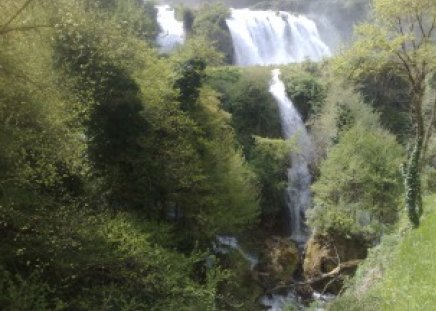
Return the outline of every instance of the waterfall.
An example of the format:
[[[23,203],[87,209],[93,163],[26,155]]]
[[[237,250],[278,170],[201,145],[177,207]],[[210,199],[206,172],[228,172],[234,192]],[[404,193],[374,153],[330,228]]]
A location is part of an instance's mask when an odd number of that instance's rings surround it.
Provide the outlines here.
[[[286,12],[262,11],[252,11],[248,9],[231,9],[231,17],[226,21],[231,34],[234,48],[234,58],[235,64],[242,66],[259,65],[274,65],[301,62],[307,59],[314,61],[318,61],[327,56],[330,56],[330,51],[326,44],[321,40],[315,23],[308,18],[302,15],[297,16]]]
[[[302,62],[307,59],[314,61],[318,61],[331,55],[330,50],[320,37],[315,22],[302,15],[294,15],[286,12],[262,11],[254,11],[247,9],[231,9],[231,17],[227,19],[227,24],[231,34],[234,48],[234,60],[236,65],[242,66],[265,65],[277,65]],[[291,228],[291,238],[298,243],[305,243],[306,235],[304,224],[304,213],[311,203],[310,189],[311,179],[309,168],[310,155],[313,150],[310,139],[301,117],[291,101],[287,96],[284,83],[280,80],[280,73],[279,69],[273,69],[270,87],[270,92],[278,104],[284,138],[288,139],[297,135],[296,140],[299,150],[290,154],[291,166],[288,170],[288,185],[286,191],[286,199],[290,214]]]
[[[215,252],[225,254],[229,252],[229,249],[238,251],[242,256],[250,265],[250,269],[253,270],[256,265],[257,265],[259,261],[257,257],[251,254],[245,252],[241,247],[236,237],[232,236],[221,235],[217,235],[216,238],[217,242],[217,246],[214,247]]]
[[[299,113],[287,95],[284,83],[280,78],[280,70],[275,68],[272,72],[272,78],[269,91],[275,99],[278,104],[281,119],[283,135],[286,140],[296,136],[297,150],[291,153],[291,166],[288,170],[288,185],[286,191],[286,195],[287,203],[291,217],[291,229],[292,231],[291,238],[298,243],[305,243],[306,235],[304,228],[304,214],[306,209],[310,207],[311,201],[310,189],[311,181],[311,177],[309,169],[309,163],[313,149],[309,135]]]
[[[183,23],[178,21],[175,17],[175,10],[168,5],[156,5],[157,13],[157,22],[160,28],[160,32],[157,37],[156,40],[161,52],[163,53],[167,53],[171,51],[176,47],[184,42],[185,38],[185,33]]]

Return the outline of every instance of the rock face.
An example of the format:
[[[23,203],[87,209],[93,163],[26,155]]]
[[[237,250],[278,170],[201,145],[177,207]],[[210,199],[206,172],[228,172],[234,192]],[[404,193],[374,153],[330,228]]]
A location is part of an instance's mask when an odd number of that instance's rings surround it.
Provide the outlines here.
[[[343,282],[346,277],[353,275],[359,263],[362,259],[366,258],[368,245],[364,240],[358,237],[347,237],[336,234],[313,234],[307,243],[305,249],[305,257],[303,265],[304,275],[306,279],[315,290],[328,293],[337,294],[343,286]]]
[[[265,289],[270,289],[281,284],[289,283],[292,278],[293,274],[297,267],[299,260],[299,254],[298,249],[294,242],[288,239],[281,237],[272,237],[265,242],[266,244],[260,261],[256,269],[258,279]]]

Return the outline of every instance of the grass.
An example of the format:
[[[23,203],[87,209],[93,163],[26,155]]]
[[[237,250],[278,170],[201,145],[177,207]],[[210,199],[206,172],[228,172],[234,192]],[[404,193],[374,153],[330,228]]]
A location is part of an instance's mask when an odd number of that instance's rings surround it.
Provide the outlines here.
[[[436,310],[436,194],[425,198],[424,202],[425,214],[419,228],[406,230],[394,235],[386,237],[380,246],[373,250],[367,261],[359,270],[353,283],[349,289],[328,308],[329,311],[379,311],[386,310],[393,311]]]

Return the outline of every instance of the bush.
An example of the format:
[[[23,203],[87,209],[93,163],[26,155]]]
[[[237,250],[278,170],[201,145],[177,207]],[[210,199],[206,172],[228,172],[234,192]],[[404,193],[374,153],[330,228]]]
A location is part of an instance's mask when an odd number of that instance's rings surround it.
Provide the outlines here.
[[[18,274],[12,274],[0,266],[0,306],[3,311],[36,311],[59,310],[64,310],[66,306],[62,302],[59,298],[53,298],[54,290],[47,285],[41,278],[39,274],[36,270],[29,276],[24,278]]]

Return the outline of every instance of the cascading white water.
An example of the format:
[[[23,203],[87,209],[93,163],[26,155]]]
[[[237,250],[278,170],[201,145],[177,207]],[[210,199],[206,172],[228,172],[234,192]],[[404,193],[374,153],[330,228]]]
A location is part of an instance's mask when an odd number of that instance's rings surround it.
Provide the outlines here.
[[[156,39],[158,45],[159,45],[161,53],[167,53],[171,51],[176,47],[184,42],[185,38],[185,33],[183,23],[178,21],[175,17],[175,10],[168,5],[156,5],[157,13],[157,22],[161,30]]]
[[[232,38],[234,53],[234,64],[241,66],[270,65],[277,65],[301,62],[307,60],[318,61],[331,55],[330,50],[320,37],[315,23],[307,17],[301,15],[297,16],[286,12],[260,11],[252,11],[248,9],[232,9],[231,17],[226,21]],[[311,178],[308,166],[312,149],[311,141],[301,117],[291,101],[287,96],[284,83],[280,80],[280,70],[276,69],[272,73],[272,78],[269,91],[278,103],[282,123],[283,135],[286,139],[296,136],[296,140],[299,150],[294,152],[290,155],[292,165],[288,170],[288,185],[286,193],[288,206],[291,216],[291,238],[300,243],[304,242],[306,238],[306,233],[304,229],[303,215],[310,204],[310,188]],[[168,6],[157,6],[158,12],[158,22],[162,30],[157,39],[162,52],[169,52],[176,46],[183,43],[185,37],[183,24],[175,19],[175,12]],[[229,236],[217,236],[216,252],[226,252],[230,249],[238,250],[250,263],[252,270],[257,263],[257,258],[243,251],[236,238]],[[296,295],[291,291],[287,296],[275,295],[264,297],[263,303],[274,311],[281,310],[284,304],[291,302],[298,305]]]
[[[266,65],[297,63],[306,60],[318,61],[331,55],[330,50],[320,37],[315,22],[302,15],[297,16],[286,12],[262,11],[254,11],[247,9],[232,9],[231,17],[226,21],[233,40],[235,64],[241,66]],[[291,221],[291,238],[300,243],[304,242],[306,238],[303,217],[311,202],[310,189],[311,178],[308,165],[312,149],[310,138],[301,117],[291,101],[287,96],[284,84],[280,79],[280,71],[276,68],[272,73],[270,92],[278,103],[281,119],[283,135],[286,140],[298,134],[297,142],[299,151],[291,154],[292,165],[288,170],[288,185],[286,193],[287,204],[289,209]]]
[[[257,257],[251,254],[245,252],[241,247],[236,237],[232,236],[217,235],[216,238],[218,244],[215,248],[216,253],[228,253],[229,249],[236,250],[242,255],[242,257],[250,263],[250,268],[252,269],[257,265],[259,261]]]
[[[330,55],[330,51],[326,44],[321,40],[315,23],[308,18],[302,15],[294,15],[287,12],[261,11],[254,11],[247,9],[231,9],[231,17],[227,20],[227,24],[230,31],[233,43],[234,51],[235,64],[242,66],[259,65],[290,64],[289,63],[301,62],[307,59],[314,61],[318,61],[323,58]]]
[[[288,170],[287,203],[291,217],[291,229],[292,231],[291,238],[300,244],[306,240],[303,217],[306,210],[311,204],[310,186],[311,182],[311,177],[309,169],[309,164],[313,150],[310,138],[300,115],[290,99],[288,98],[284,84],[280,77],[280,70],[275,68],[272,72],[272,78],[269,91],[273,96],[278,104],[281,119],[283,135],[286,140],[296,136],[298,150],[291,153],[291,166]]]

